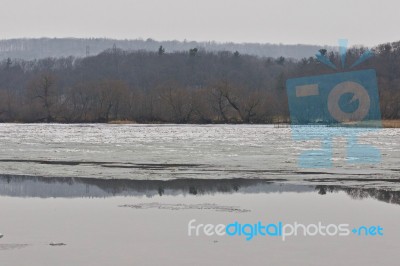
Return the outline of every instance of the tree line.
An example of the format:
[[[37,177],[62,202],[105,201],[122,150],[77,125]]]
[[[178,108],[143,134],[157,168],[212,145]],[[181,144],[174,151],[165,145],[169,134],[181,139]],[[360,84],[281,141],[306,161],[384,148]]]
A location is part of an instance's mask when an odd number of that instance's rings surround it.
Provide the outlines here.
[[[170,52],[161,46],[154,51],[125,51],[114,47],[94,56],[81,58],[73,57],[51,58],[36,60],[5,59],[0,64],[0,122],[55,122],[68,123],[130,121],[145,123],[271,123],[288,121],[289,117],[285,83],[287,78],[321,74],[334,72],[312,57],[295,60],[282,57],[275,58],[254,56],[227,51],[215,52],[207,52],[194,47],[185,52]],[[387,119],[398,119],[400,114],[400,42],[380,45],[374,48],[375,56],[357,68],[373,68],[377,70],[382,116]],[[354,63],[366,48],[355,47],[348,51],[347,60]],[[320,49],[322,53],[339,66],[339,57],[336,52]]]
[[[12,39],[0,40],[0,60],[9,58],[18,58],[27,60],[54,57],[70,56],[81,57],[89,55],[94,56],[115,45],[124,50],[132,51],[137,50],[152,51],[156,51],[161,45],[171,52],[178,51],[187,51],[195,47],[200,50],[210,51],[208,52],[229,51],[258,56],[267,56],[281,55],[287,57],[298,59],[305,57],[312,56],[315,51],[324,47],[316,45],[305,45],[299,44],[295,45],[260,43],[221,43],[213,41],[204,42],[188,41],[187,40],[181,41],[174,40],[168,41],[158,41],[150,38],[146,39],[121,40],[102,38],[25,38],[21,39]]]

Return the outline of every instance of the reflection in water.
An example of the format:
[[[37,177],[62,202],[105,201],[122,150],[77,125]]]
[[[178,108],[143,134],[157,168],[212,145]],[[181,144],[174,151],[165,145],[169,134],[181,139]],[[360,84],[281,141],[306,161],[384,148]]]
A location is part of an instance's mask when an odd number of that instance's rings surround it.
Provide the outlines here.
[[[319,194],[323,195],[327,194],[327,192],[331,193],[338,192],[342,191],[346,193],[353,199],[362,199],[371,198],[388,203],[396,204],[400,204],[400,191],[390,191],[379,188],[355,188],[339,186],[316,186],[315,189]]]
[[[280,192],[313,192],[314,186],[303,186],[287,184],[277,184],[270,180],[256,179],[192,179],[154,180],[107,179],[83,178],[76,178],[72,177],[68,178],[6,175],[0,175],[0,196],[25,197],[64,197],[68,198],[79,197],[99,197],[122,196],[148,196],[146,197],[169,195],[200,195],[220,193],[257,193]]]
[[[356,199],[372,198],[389,203],[400,204],[400,191],[389,191],[379,188],[352,188],[344,186],[319,185],[315,186],[307,185],[299,185],[283,183],[276,183],[280,180],[248,179],[241,178],[233,179],[190,179],[156,180],[105,179],[85,178],[61,178],[8,175],[0,175],[0,196],[23,197],[38,197],[42,198],[57,197],[67,198],[86,197],[138,196],[143,196],[150,197],[168,195],[211,195],[217,193],[253,193],[310,192],[317,191],[321,196],[329,193],[342,191],[348,194],[351,198]]]

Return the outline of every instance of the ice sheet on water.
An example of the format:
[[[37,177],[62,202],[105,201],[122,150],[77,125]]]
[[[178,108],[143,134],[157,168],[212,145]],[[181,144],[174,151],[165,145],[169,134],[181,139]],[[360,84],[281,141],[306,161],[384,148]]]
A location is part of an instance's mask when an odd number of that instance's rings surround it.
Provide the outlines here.
[[[174,210],[208,210],[220,212],[235,212],[237,213],[250,212],[250,210],[241,208],[237,206],[229,206],[214,204],[207,203],[199,204],[168,204],[156,202],[150,203],[128,204],[118,206],[120,207],[136,209],[151,209]]]
[[[360,143],[375,145],[382,152],[382,162],[375,165],[366,165],[348,164],[345,160],[346,156],[345,151],[346,139],[338,137],[334,138],[334,167],[330,169],[299,169],[297,162],[301,151],[320,147],[319,140],[295,140],[291,128],[277,128],[267,125],[130,125],[78,124],[74,125],[58,124],[0,124],[0,174],[13,174],[47,176],[57,176],[146,179],[197,178],[274,178],[278,177],[293,180],[306,178],[354,176],[396,178],[399,173],[398,163],[400,159],[400,129],[384,129],[362,133],[359,138]],[[321,128],[306,128],[310,136],[321,134]],[[326,128],[322,130],[341,131],[345,132],[356,129]],[[169,167],[140,167],[141,164],[152,164]],[[61,162],[80,162],[76,164],[57,163]]]

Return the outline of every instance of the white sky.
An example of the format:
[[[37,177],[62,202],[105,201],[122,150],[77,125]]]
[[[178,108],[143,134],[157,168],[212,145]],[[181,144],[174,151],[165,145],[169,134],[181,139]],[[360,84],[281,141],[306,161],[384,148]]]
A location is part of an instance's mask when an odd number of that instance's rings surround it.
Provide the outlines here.
[[[295,44],[299,43],[336,45],[339,38],[348,38],[350,45],[355,44],[374,45],[384,42],[400,40],[400,1],[396,0],[274,0],[111,0],[0,0],[0,39],[27,37],[105,37],[122,39],[151,38],[158,40],[179,40],[251,42],[261,42]]]

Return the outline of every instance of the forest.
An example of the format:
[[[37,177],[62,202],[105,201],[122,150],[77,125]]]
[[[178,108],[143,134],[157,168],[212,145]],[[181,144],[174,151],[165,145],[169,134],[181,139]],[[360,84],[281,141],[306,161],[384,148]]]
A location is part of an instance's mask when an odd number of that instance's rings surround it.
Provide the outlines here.
[[[127,51],[114,47],[94,56],[49,58],[33,60],[25,60],[8,58],[0,62],[0,122],[15,122],[104,123],[121,121],[143,123],[266,123],[289,122],[289,117],[285,83],[288,78],[333,73],[344,70],[333,70],[322,64],[313,57],[301,59],[262,57],[227,51],[206,51],[194,47],[186,51],[172,52],[161,46],[153,51]],[[400,119],[400,42],[379,45],[373,48],[374,56],[354,69],[375,69],[377,73],[382,117],[386,119]],[[356,61],[366,48],[362,47],[353,47],[347,51],[347,61],[351,63]],[[340,62],[338,52],[320,49],[320,53],[339,66]]]

